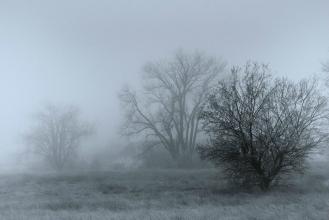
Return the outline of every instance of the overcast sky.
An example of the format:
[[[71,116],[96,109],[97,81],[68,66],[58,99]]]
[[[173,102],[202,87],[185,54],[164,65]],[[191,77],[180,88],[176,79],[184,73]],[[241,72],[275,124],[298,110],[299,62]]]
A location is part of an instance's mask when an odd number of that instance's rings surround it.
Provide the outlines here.
[[[198,49],[223,59],[230,65],[243,63],[248,60],[255,60],[269,63],[275,73],[295,78],[304,77],[321,72],[321,63],[329,57],[329,1],[305,0],[207,0],[168,0],[164,1],[146,0],[133,1],[129,0],[112,1],[108,0],[58,0],[54,1],[38,0],[0,0],[0,98],[1,102],[0,115],[0,161],[12,160],[16,152],[20,150],[20,136],[29,126],[33,112],[38,111],[43,104],[48,102],[79,105],[86,118],[94,122],[98,128],[97,145],[102,146],[115,147],[119,139],[117,132],[120,115],[120,109],[117,98],[118,92],[124,84],[134,84],[138,78],[142,65],[146,62],[170,56],[178,48],[191,50]]]

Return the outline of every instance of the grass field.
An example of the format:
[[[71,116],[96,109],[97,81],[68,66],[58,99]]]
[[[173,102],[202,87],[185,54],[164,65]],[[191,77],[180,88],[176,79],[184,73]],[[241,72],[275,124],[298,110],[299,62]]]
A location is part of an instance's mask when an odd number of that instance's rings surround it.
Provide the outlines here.
[[[12,220],[21,219],[44,219],[48,220],[63,219],[71,220],[136,219],[171,219],[175,220],[186,219],[237,219],[241,220],[250,219],[259,219],[263,220],[270,219],[321,219],[325,220],[329,219],[329,171],[325,165],[317,164],[303,176],[296,177],[289,184],[278,187],[267,193],[263,193],[256,190],[249,192],[234,189],[226,183],[225,179],[215,170],[174,171],[166,170],[144,170],[124,172],[101,172],[57,175],[53,174],[19,174],[1,175],[0,180],[0,219]]]

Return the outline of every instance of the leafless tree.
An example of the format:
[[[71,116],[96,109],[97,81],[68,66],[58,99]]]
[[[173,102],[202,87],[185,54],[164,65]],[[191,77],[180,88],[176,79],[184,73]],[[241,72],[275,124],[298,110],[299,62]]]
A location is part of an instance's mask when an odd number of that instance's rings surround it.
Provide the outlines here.
[[[61,108],[53,105],[47,105],[44,110],[35,115],[36,125],[26,136],[26,140],[29,147],[31,147],[32,152],[43,157],[48,162],[51,167],[59,171],[63,170],[75,157],[81,140],[92,133],[92,127],[88,124],[80,121],[78,108],[72,107],[65,107]]]
[[[322,129],[324,120],[327,116],[327,99],[318,92],[316,80],[308,81],[304,80],[297,83],[292,82],[286,79],[272,79],[268,66],[255,63],[248,63],[244,68],[236,67],[232,68],[230,77],[225,81],[220,82],[216,89],[210,95],[201,115],[206,130],[210,137],[209,144],[200,148],[201,157],[214,161],[218,165],[223,166],[226,172],[231,179],[246,185],[257,185],[264,190],[268,189],[274,180],[278,180],[284,175],[296,171],[303,171],[305,167],[305,160],[309,153],[327,136]]]
[[[120,98],[126,110],[126,119],[123,130],[125,135],[143,135],[151,147],[158,145],[165,148],[176,161],[181,161],[185,158],[191,158],[195,151],[198,135],[200,131],[199,120],[198,116],[205,97],[214,80],[224,69],[224,63],[212,58],[197,52],[189,54],[179,50],[175,55],[172,60],[156,62],[146,64],[144,68],[143,87],[143,91],[138,97],[135,92],[128,89],[124,89],[121,94]]]

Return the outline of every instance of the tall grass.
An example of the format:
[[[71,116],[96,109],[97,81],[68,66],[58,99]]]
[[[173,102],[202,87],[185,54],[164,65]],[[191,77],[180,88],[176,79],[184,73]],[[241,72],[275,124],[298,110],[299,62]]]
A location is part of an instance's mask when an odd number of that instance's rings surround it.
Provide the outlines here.
[[[191,170],[187,171],[181,170],[141,170],[132,172],[101,172],[72,174],[24,175],[0,175],[0,219],[50,219],[91,220],[108,219],[241,219],[329,219],[329,172],[326,164],[317,164],[304,176],[296,176],[284,184],[276,187],[266,194],[256,190],[252,191],[244,191],[233,188],[217,170]]]

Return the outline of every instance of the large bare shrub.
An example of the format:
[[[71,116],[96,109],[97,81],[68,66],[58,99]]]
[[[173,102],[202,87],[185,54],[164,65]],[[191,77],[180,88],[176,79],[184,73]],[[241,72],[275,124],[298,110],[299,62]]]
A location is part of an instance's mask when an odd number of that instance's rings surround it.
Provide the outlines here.
[[[219,82],[218,86],[212,91],[201,115],[206,130],[210,137],[210,143],[200,148],[201,157],[214,161],[218,165],[223,166],[226,173],[231,179],[246,185],[257,185],[264,190],[268,189],[273,181],[279,179],[282,175],[297,171],[303,171],[307,155],[324,140],[325,135],[322,131],[321,126],[327,116],[327,99],[321,95],[317,89],[317,84],[315,80],[303,80],[295,83],[286,79],[275,79],[271,77],[269,68],[265,65],[254,63],[248,63],[243,67],[233,67],[230,76],[227,80]]]

